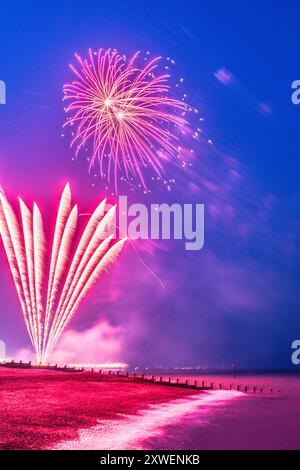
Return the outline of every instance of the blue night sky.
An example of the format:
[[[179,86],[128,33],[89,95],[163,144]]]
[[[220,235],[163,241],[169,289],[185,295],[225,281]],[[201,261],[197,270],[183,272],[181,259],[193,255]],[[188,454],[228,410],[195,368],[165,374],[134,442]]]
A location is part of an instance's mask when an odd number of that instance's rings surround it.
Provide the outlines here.
[[[105,183],[98,179],[93,186],[84,162],[73,161],[68,139],[61,137],[64,114],[62,100],[62,86],[72,78],[68,67],[75,51],[84,56],[88,49],[115,48],[128,55],[140,50],[175,59],[178,76],[183,76],[189,101],[198,108],[202,118],[203,138],[195,149],[196,159],[188,170],[176,170],[176,186],[170,194],[160,188],[146,196],[137,192],[130,195],[131,202],[189,202],[205,204],[205,246],[201,252],[186,252],[180,242],[136,242],[143,260],[163,281],[165,288],[161,287],[128,246],[111,273],[96,287],[77,313],[68,336],[59,348],[76,346],[76,356],[88,359],[118,359],[141,365],[230,367],[233,363],[240,367],[290,367],[291,342],[300,337],[299,256],[300,199],[299,182],[299,141],[300,107],[291,103],[291,83],[300,78],[299,2],[259,2],[217,1],[105,2],[87,0],[83,2],[0,2],[0,78],[7,84],[7,104],[0,107],[0,182],[10,199],[22,195],[27,202],[36,200],[47,214],[49,227],[54,219],[57,200],[65,182],[70,181],[74,198],[84,210],[89,210],[106,194]],[[0,336],[7,344],[8,353],[12,355],[30,346],[6,261],[1,246],[0,283],[1,300],[0,319]],[[228,81],[216,77],[215,72],[224,70]]]

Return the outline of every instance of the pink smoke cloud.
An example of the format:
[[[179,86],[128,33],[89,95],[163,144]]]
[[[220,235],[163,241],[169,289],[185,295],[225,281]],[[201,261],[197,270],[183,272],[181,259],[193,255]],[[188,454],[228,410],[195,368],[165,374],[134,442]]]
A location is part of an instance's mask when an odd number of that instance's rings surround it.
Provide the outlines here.
[[[114,326],[104,319],[102,319],[91,327],[81,331],[70,329],[66,331],[60,340],[48,359],[49,361],[61,364],[72,363],[87,363],[118,362],[122,361],[122,353],[124,337],[124,329],[120,326]],[[28,348],[21,348],[15,355],[16,360],[30,361],[35,361],[34,352]]]
[[[121,355],[124,332],[122,328],[111,325],[107,320],[101,320],[90,328],[83,331],[77,331],[73,329],[67,330],[60,340],[57,346],[52,353],[49,359],[54,362],[68,362],[87,363],[112,362],[121,360]]]

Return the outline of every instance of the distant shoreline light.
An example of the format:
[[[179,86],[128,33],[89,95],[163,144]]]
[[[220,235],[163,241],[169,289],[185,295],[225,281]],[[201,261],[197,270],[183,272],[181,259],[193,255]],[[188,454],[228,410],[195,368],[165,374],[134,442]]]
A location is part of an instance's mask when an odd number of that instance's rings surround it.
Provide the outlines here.
[[[110,370],[124,370],[128,369],[129,365],[125,363],[119,362],[115,362],[109,363],[111,362],[99,363],[74,363],[62,364],[50,362],[45,362],[35,363],[30,361],[29,364],[33,367],[55,367],[53,366],[62,367],[72,368],[79,369],[93,369],[109,371]],[[0,357],[0,364],[9,364],[13,363],[18,364],[26,364],[26,361],[14,361],[9,357]]]
[[[124,363],[104,363],[96,364],[98,363],[92,364],[88,364],[72,363],[67,366],[70,367],[80,368],[89,369],[109,370],[115,369],[116,370],[125,370],[128,368],[128,364]]]

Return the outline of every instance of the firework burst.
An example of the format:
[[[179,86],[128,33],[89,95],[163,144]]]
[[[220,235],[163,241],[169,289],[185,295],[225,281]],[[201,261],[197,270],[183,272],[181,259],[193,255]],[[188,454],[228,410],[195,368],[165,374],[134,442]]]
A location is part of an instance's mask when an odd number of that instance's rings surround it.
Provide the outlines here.
[[[42,217],[38,206],[34,204],[32,212],[19,197],[20,213],[19,218],[3,193],[0,193],[0,231],[10,268],[24,316],[24,320],[38,361],[44,362],[77,309],[81,301],[103,273],[107,270],[116,259],[122,249],[125,239],[113,242],[110,234],[115,214],[115,206],[105,214],[105,199],[100,203],[89,219],[74,251],[74,238],[77,231],[78,211],[77,204],[72,209],[70,188],[67,184],[62,194],[57,215],[51,254],[49,273],[47,277],[47,246]]]
[[[130,60],[113,50],[100,50],[94,53],[90,49],[86,60],[75,54],[78,66],[69,65],[76,78],[75,82],[64,85],[64,99],[67,103],[65,110],[68,116],[65,125],[71,125],[74,131],[71,146],[76,146],[76,157],[84,149],[92,148],[89,166],[90,170],[98,161],[101,177],[113,182],[117,192],[119,177],[128,181],[137,178],[143,188],[147,187],[143,171],[148,167],[159,177],[164,173],[163,161],[176,157],[178,153],[177,134],[186,123],[184,116],[188,109],[185,103],[170,96],[169,73],[159,73],[160,57],[149,60],[142,67],[138,65],[140,55],[138,51]]]

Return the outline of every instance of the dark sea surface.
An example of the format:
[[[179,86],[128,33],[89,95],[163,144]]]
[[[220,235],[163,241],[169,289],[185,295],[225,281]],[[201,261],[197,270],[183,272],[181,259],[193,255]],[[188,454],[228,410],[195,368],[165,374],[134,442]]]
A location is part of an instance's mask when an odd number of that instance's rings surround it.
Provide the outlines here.
[[[103,420],[95,427],[80,431],[79,438],[75,440],[62,442],[55,447],[61,449],[204,449],[300,449],[300,376],[292,375],[261,375],[240,375],[236,377],[231,374],[198,376],[194,375],[182,374],[177,376],[182,381],[188,380],[202,382],[203,378],[206,383],[214,382],[216,389],[203,392],[197,391],[191,396],[158,405],[153,405],[141,410],[136,415],[120,415],[118,420]],[[242,392],[247,385],[247,393]],[[230,383],[234,389],[230,391]],[[221,383],[222,389],[218,389]]]

